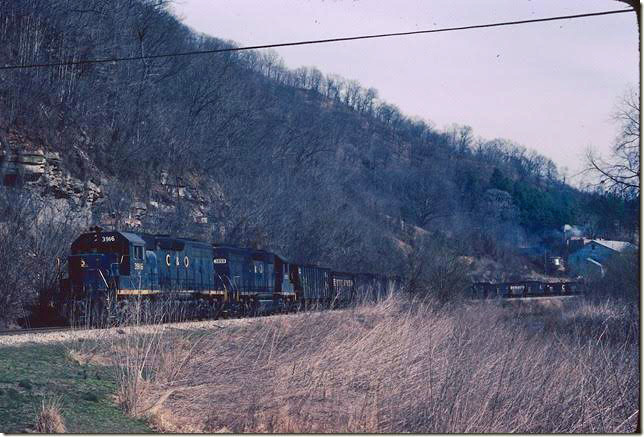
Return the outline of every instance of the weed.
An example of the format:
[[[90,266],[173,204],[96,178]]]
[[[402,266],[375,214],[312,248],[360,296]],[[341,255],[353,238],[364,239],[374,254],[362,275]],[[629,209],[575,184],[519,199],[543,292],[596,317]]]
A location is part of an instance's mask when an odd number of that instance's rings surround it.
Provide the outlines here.
[[[66,429],[61,414],[61,402],[60,398],[50,397],[42,401],[41,407],[37,417],[36,425],[35,426],[36,432],[49,434],[56,433],[65,433]]]
[[[305,313],[292,316],[258,319],[253,323],[207,336],[196,337],[158,332],[145,338],[130,333],[113,345],[123,366],[130,411],[152,417],[158,429],[171,431],[292,432],[625,432],[637,429],[639,405],[638,341],[640,328],[629,312],[612,303],[579,302],[562,305],[544,305],[523,310],[512,307],[503,308],[492,302],[473,302],[439,306],[431,302],[413,303],[392,298],[378,304],[342,311]]]

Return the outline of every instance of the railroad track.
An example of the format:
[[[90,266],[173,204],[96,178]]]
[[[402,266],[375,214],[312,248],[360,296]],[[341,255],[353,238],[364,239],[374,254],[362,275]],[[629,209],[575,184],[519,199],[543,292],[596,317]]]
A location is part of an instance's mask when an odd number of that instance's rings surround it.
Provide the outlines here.
[[[72,330],[72,327],[44,327],[40,328],[26,328],[20,329],[0,330],[0,336],[21,335],[46,333],[65,332]]]
[[[90,328],[86,328],[62,327],[57,327],[22,328],[16,329],[0,330],[0,336],[39,334],[63,332],[75,331],[93,329],[103,329],[98,327]],[[536,300],[559,299],[568,299],[581,297],[578,293],[571,295],[561,295],[539,296],[510,296],[501,298],[502,301],[523,301]],[[223,320],[245,318],[244,317],[230,317]],[[168,323],[177,323],[175,322],[168,322],[164,323],[159,323],[162,325]],[[183,322],[190,322],[195,320],[186,320]],[[140,326],[146,326],[149,324],[144,324]],[[218,320],[217,318],[210,320]]]
[[[579,294],[573,294],[571,295],[561,295],[539,296],[517,296],[505,297],[501,299],[503,300],[538,300],[557,299],[561,299],[578,298],[582,296]]]
[[[51,333],[76,331],[83,331],[97,329],[101,329],[120,328],[128,326],[127,324],[122,326],[118,325],[103,326],[83,327],[60,326],[52,327],[25,328],[0,330],[0,337],[4,336]],[[254,317],[244,316],[235,316],[222,318],[202,319],[192,319],[147,323],[136,324],[131,326],[142,327],[156,325],[169,325],[179,323],[186,323],[202,321],[231,320],[269,316],[269,314],[265,314]]]

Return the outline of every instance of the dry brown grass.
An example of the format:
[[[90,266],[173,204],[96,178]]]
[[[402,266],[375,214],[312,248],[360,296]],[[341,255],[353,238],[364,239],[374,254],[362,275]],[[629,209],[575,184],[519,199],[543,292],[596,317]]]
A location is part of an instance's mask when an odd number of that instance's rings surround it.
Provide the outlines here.
[[[381,304],[334,312],[308,313],[287,317],[259,319],[252,324],[213,331],[206,336],[162,335],[123,348],[115,354],[135,377],[124,390],[137,400],[124,402],[130,412],[150,416],[157,429],[178,432],[203,431],[268,432],[627,432],[635,430],[639,415],[638,321],[629,310],[610,303],[601,305],[578,301],[565,307],[542,305],[520,311],[484,301],[450,306],[412,305],[392,298]]]
[[[61,413],[61,403],[59,399],[55,398],[49,398],[42,401],[41,407],[38,413],[35,428],[35,432],[48,434],[59,433],[66,433],[66,429],[64,423]]]
[[[135,307],[130,312],[125,314],[123,325],[119,330],[121,335],[107,337],[97,343],[102,351],[100,357],[109,361],[117,371],[118,387],[116,402],[120,404],[127,414],[136,417],[146,417],[160,428],[175,431],[171,423],[165,419],[167,412],[162,409],[163,404],[178,388],[171,385],[177,382],[188,361],[198,355],[200,344],[199,336],[182,334],[176,330],[167,330],[160,322],[168,318],[167,308],[161,307],[155,309]],[[145,331],[138,330],[143,325],[148,325]]]
[[[71,361],[81,366],[92,365],[108,366],[112,364],[112,362],[104,352],[104,349],[101,348],[101,344],[97,342],[91,346],[84,346],[90,342],[84,341],[80,341],[76,344],[68,345],[66,351],[67,358]]]

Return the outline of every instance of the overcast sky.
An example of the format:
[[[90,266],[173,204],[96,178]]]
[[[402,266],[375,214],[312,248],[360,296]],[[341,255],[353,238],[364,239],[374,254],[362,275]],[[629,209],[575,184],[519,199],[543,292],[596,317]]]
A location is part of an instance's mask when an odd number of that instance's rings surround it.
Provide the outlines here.
[[[630,85],[639,87],[637,28],[634,13],[506,27],[283,48],[276,50],[289,68],[314,65],[324,73],[335,73],[377,89],[381,98],[398,106],[404,114],[424,118],[441,130],[452,123],[471,125],[476,135],[487,139],[506,138],[544,154],[572,175],[581,169],[585,151],[590,146],[606,154],[616,134],[617,127],[610,117],[620,97]],[[178,0],[173,9],[184,23],[197,31],[244,45],[250,45],[376,33],[397,32],[620,9],[627,6],[614,0],[201,0]]]

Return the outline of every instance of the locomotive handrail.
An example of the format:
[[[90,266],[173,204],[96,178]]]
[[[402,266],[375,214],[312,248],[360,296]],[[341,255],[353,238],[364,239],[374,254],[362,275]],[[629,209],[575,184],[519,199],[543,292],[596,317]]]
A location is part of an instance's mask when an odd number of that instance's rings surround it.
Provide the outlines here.
[[[110,288],[106,279],[102,271],[102,269],[98,268],[98,271],[106,286],[106,289],[109,290]]]

